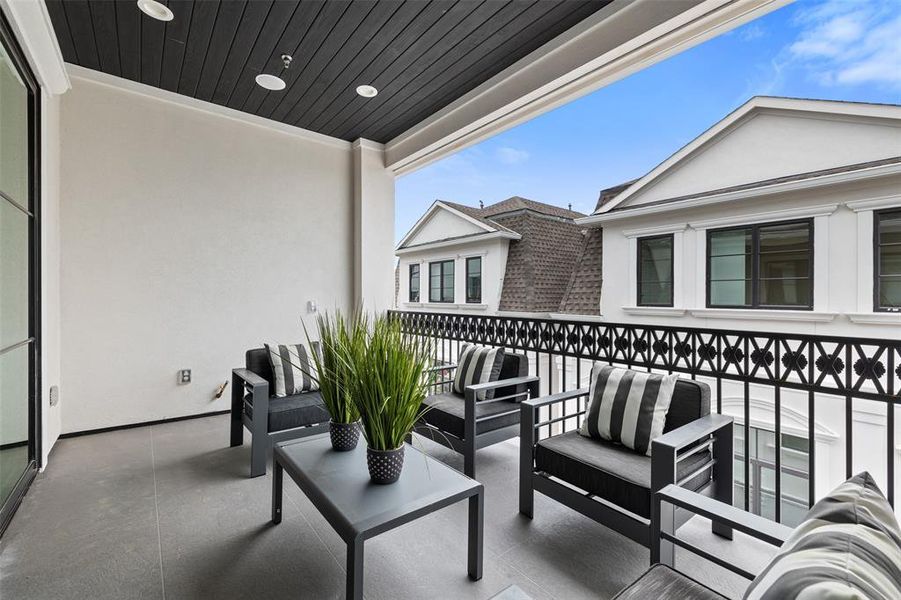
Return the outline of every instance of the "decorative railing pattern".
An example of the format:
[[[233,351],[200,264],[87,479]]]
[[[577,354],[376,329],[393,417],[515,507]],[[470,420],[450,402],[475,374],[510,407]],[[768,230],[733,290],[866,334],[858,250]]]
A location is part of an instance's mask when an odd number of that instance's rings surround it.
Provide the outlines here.
[[[682,373],[711,380],[716,411],[722,412],[722,386],[724,381],[743,383],[745,440],[750,439],[750,384],[763,385],[770,391],[774,408],[775,440],[782,440],[781,406],[783,389],[792,389],[807,393],[809,461],[809,503],[815,500],[815,427],[818,399],[826,395],[844,400],[846,475],[851,476],[854,459],[852,411],[855,401],[868,400],[886,404],[887,496],[894,502],[895,405],[901,404],[901,339],[857,338],[754,331],[741,331],[586,321],[395,311],[408,333],[434,338],[437,357],[457,356],[460,344],[469,342],[523,351],[533,357],[536,370],[541,363],[538,357],[547,357],[547,373],[538,373],[551,393],[575,389],[584,379],[581,372],[594,361],[650,370]],[[775,477],[776,517],[779,521],[781,506],[781,477]],[[553,378],[551,358],[563,362],[562,378]],[[781,473],[782,450],[776,452],[775,473]],[[751,454],[745,450],[743,460],[748,474]],[[575,371],[574,381],[567,382],[567,371]],[[746,507],[750,486],[744,485]]]

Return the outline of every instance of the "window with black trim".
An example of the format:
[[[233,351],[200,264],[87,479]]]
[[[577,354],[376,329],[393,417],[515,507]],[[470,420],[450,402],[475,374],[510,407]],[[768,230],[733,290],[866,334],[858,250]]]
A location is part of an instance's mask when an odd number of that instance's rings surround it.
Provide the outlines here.
[[[482,300],[482,274],[481,269],[482,261],[481,257],[471,257],[466,259],[466,303],[474,303],[479,304]]]
[[[429,302],[442,303],[454,303],[454,260],[447,260],[445,261],[433,262],[429,264],[430,272]]]
[[[901,311],[901,209],[894,209],[874,213],[874,223],[875,227],[874,240],[875,253],[874,262],[874,295],[876,311],[889,311],[894,312]]]
[[[778,223],[710,230],[707,236],[707,307],[734,308],[813,309],[813,224],[811,219],[799,222]]]
[[[637,270],[638,274],[637,305],[642,306],[673,306],[674,252],[674,238],[673,234],[638,238]]]
[[[411,264],[409,267],[409,302],[420,302],[420,264]]]

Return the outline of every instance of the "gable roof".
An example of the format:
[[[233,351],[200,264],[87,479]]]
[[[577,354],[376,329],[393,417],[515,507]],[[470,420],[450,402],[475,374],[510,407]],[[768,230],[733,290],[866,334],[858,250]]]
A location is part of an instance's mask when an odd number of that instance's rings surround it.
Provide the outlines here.
[[[507,228],[494,223],[480,215],[470,207],[437,199],[405,235],[397,245],[396,251],[408,249],[438,243],[449,242],[454,240],[481,237],[487,234],[501,234],[511,238],[518,238],[519,234]],[[416,244],[410,243],[420,229],[427,224],[432,216],[437,212],[444,210],[476,226],[481,230],[475,233],[453,236]]]
[[[634,181],[602,191],[593,216],[616,210],[625,210],[632,207],[626,205],[630,198],[692,158],[755,115],[764,112],[795,114],[838,115],[850,117],[901,119],[901,105],[759,96],[755,96],[666,159],[645,175]],[[740,184],[719,190],[761,187],[773,183],[770,179]],[[788,177],[822,176],[833,169],[824,169],[820,171],[795,174]],[[685,200],[687,195],[655,201],[655,204]],[[714,192],[704,191],[689,196],[710,195]],[[581,222],[588,225],[591,221],[591,216]],[[854,165],[849,165],[849,170],[853,170]]]
[[[479,224],[485,229],[486,234],[472,234],[454,239],[481,239],[488,233],[509,234],[510,242],[508,247],[503,286],[498,308],[503,311],[552,313],[561,312],[594,315],[599,313],[601,275],[600,236],[594,231],[586,232],[575,220],[585,217],[584,213],[516,196],[488,206],[475,207],[444,201],[436,201],[405,237],[406,242],[433,210],[450,210]],[[404,240],[397,249],[410,250],[419,246],[404,246]],[[575,270],[581,271],[577,278]]]

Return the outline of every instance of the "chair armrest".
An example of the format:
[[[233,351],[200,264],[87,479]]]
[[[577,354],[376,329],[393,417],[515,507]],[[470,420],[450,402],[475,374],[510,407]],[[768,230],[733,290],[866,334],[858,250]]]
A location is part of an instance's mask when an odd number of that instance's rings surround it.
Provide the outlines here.
[[[589,387],[569,391],[537,398],[533,398],[523,402],[522,410],[536,409],[544,406],[569,400],[589,394]]]
[[[264,385],[268,387],[268,381],[251,371],[245,368],[239,368],[237,369],[233,369],[233,375],[241,380],[248,385],[255,387]]]
[[[733,418],[725,415],[717,414],[709,414],[683,426],[679,427],[656,438],[652,442],[652,446],[661,445],[679,451],[727,427],[732,427]]]
[[[529,386],[530,395],[533,391],[533,387],[536,391],[539,380],[538,376],[525,376],[523,377],[510,378],[496,381],[470,385],[465,387],[465,394],[471,394],[474,396],[480,392],[514,386],[525,385]],[[479,402],[491,402],[486,399]]]
[[[750,536],[775,546],[781,546],[794,531],[789,527],[743,510],[681,487],[671,484],[658,491],[655,495],[655,502],[659,508],[660,503],[666,502],[673,505],[716,522],[729,526]]]

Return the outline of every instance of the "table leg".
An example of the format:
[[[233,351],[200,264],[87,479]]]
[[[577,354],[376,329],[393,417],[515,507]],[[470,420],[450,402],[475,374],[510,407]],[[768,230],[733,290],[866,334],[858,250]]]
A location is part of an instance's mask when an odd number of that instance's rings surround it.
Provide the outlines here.
[[[364,550],[364,541],[362,537],[351,540],[347,544],[346,575],[346,600],[363,600],[363,572]]]
[[[469,498],[468,517],[468,572],[470,579],[476,581],[482,579],[483,569],[483,554],[484,504],[483,491],[481,488],[477,494]]]
[[[272,524],[279,524],[282,520],[283,483],[283,468],[277,459],[273,459],[272,488]]]

